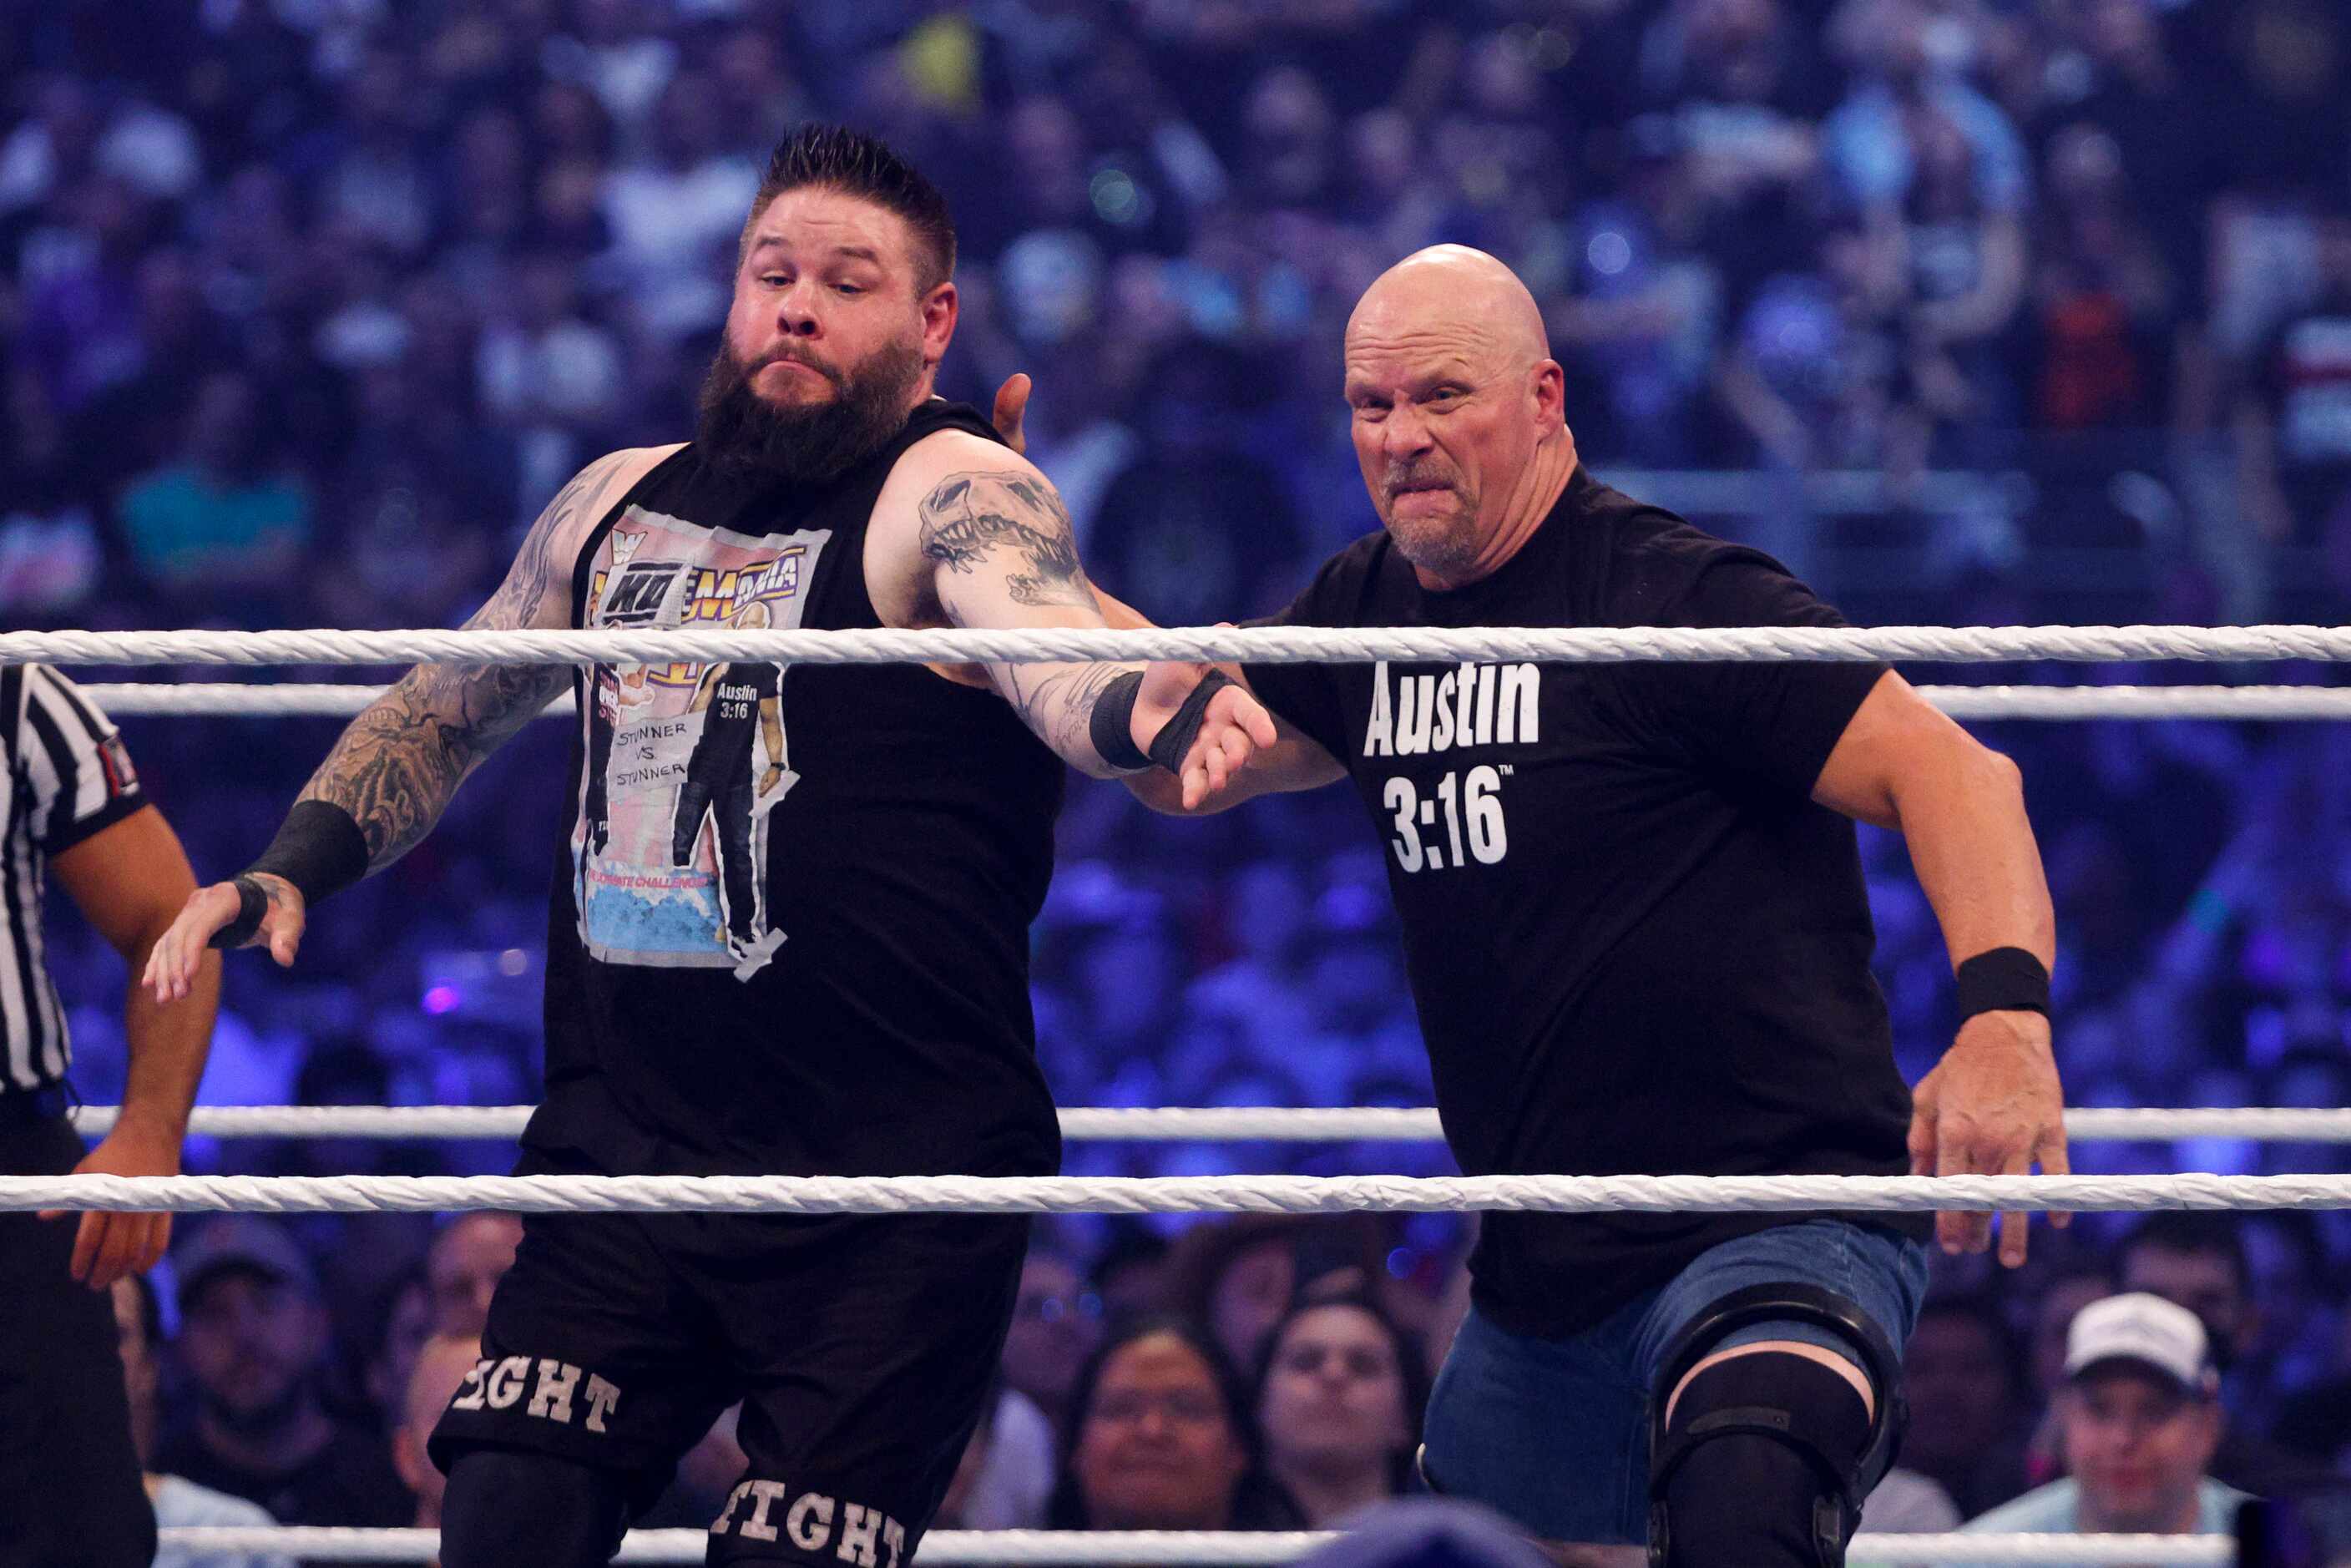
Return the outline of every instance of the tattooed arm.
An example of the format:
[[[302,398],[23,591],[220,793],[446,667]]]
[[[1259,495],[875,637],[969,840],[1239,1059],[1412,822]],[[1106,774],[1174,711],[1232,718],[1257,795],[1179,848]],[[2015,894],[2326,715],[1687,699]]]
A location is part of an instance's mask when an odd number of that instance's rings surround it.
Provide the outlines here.
[[[569,676],[565,665],[418,664],[350,725],[297,800],[329,802],[350,814],[364,841],[370,874],[392,863],[424,837],[467,774],[542,709]],[[551,501],[529,530],[505,580],[466,627],[505,630],[563,628],[569,623],[569,589],[579,551],[605,510],[673,447],[618,451],[583,468]],[[164,998],[182,995],[213,935],[237,918],[240,899],[233,883],[218,883],[196,891],[151,956],[146,980]],[[281,876],[257,875],[269,903],[254,943],[266,943],[280,964],[291,963],[307,915],[301,894]]]
[[[901,461],[881,497],[868,540],[867,576],[887,624],[1006,628],[1105,627],[1104,608],[1084,573],[1070,517],[1050,481],[1028,461],[1000,444],[960,433],[944,433],[921,443]],[[1102,758],[1090,736],[1094,705],[1120,676],[1145,669],[1142,663],[989,664],[988,681],[1043,742],[1079,770],[1105,779],[1122,771]],[[1271,721],[1244,690],[1232,689],[1217,694],[1185,768],[1184,791],[1203,796],[1221,790],[1259,744],[1271,743]],[[1156,666],[1136,698],[1131,728],[1135,746],[1144,749],[1198,684],[1199,674],[1182,666]]]

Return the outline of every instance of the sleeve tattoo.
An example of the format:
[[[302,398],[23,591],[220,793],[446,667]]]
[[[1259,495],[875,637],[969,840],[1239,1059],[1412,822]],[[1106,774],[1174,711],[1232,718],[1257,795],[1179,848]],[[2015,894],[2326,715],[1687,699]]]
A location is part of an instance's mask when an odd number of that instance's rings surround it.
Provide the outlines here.
[[[567,682],[570,671],[563,665],[419,664],[347,728],[298,799],[328,800],[349,810],[363,831],[372,873],[393,862],[426,834],[466,774],[537,714]],[[511,630],[532,626],[569,584],[555,542],[596,497],[622,455],[616,453],[583,469],[555,497],[529,530],[504,582],[465,625],[469,629]]]
[[[959,473],[943,479],[920,504],[919,542],[923,556],[957,575],[975,575],[986,564],[1001,573],[1009,597],[1018,603],[1100,609],[1080,562],[1071,518],[1053,488],[1018,470]],[[999,550],[1011,552],[1008,559],[997,560]]]
[[[1068,512],[1050,486],[1020,470],[999,470],[951,474],[935,487],[920,505],[919,549],[925,559],[943,569],[942,578],[998,576],[1006,597],[1019,605],[1076,609],[1100,614],[1100,603],[1085,576]],[[1089,770],[1101,764],[1091,740],[1092,710],[1106,686],[1137,666],[1093,663],[1071,664],[998,664],[989,666],[996,686],[1039,737],[1064,759]],[[943,580],[939,596],[952,612],[953,592]]]

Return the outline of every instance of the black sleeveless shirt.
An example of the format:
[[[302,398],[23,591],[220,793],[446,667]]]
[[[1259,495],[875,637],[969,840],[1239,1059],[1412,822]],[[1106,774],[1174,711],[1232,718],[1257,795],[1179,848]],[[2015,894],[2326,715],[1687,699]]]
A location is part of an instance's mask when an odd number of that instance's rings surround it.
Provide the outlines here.
[[[581,670],[571,798],[575,813],[550,903],[545,1101],[525,1136],[527,1149],[580,1156],[604,1169],[705,1174],[1040,1174],[1059,1168],[1059,1132],[1036,1057],[1028,985],[1028,929],[1047,891],[1063,767],[995,693],[950,683],[918,664],[734,668],[684,664]],[[812,488],[724,472],[684,447],[653,469],[597,527],[572,580],[573,624],[584,627],[872,628],[881,625],[862,576],[866,533],[880,491],[898,458],[923,437],[950,428],[997,438],[977,410],[934,399],[881,452],[830,485]]]

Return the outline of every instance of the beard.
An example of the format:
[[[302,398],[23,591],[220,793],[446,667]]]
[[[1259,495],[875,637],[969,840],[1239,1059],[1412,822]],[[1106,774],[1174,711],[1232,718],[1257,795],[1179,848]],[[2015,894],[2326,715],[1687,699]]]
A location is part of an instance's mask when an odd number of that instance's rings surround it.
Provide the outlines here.
[[[242,1438],[263,1438],[281,1429],[299,1414],[311,1396],[311,1381],[308,1375],[294,1377],[274,1396],[261,1400],[227,1401],[199,1385],[198,1398],[203,1409],[222,1427]]]
[[[1396,549],[1409,562],[1442,580],[1460,580],[1474,569],[1480,547],[1475,502],[1457,477],[1407,465],[1384,476],[1384,505],[1377,508]],[[1400,486],[1442,481],[1454,504],[1448,514],[1405,516],[1397,511]]]
[[[886,444],[905,423],[910,396],[925,370],[920,348],[912,343],[885,346],[849,372],[806,354],[776,350],[747,365],[724,341],[706,373],[697,402],[697,445],[716,465],[741,473],[770,476],[804,486],[831,482]],[[759,370],[788,359],[814,370],[832,384],[834,396],[819,402],[780,405],[759,396],[750,383]]]

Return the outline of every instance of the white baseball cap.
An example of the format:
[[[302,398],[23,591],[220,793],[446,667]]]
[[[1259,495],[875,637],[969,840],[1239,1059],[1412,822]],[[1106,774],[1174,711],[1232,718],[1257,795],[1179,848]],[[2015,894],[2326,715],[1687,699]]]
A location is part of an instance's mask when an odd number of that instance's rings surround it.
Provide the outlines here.
[[[2080,1309],[2068,1331],[2064,1372],[2071,1379],[2102,1363],[2119,1360],[2135,1361],[2193,1393],[2209,1393],[2218,1385],[2207,1333],[2196,1314],[2166,1299],[2146,1292],[2129,1292],[2101,1299]]]

